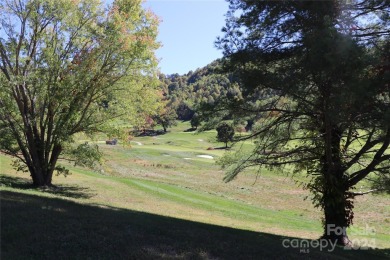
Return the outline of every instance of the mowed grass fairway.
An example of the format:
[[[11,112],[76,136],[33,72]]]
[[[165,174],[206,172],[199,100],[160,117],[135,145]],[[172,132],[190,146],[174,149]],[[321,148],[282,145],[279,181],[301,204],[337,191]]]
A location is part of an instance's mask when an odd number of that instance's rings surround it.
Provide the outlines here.
[[[104,154],[103,173],[96,173],[86,169],[70,167],[73,174],[67,177],[55,176],[53,183],[59,186],[57,192],[31,189],[28,174],[17,173],[10,166],[11,158],[0,154],[1,186],[1,259],[65,259],[115,259],[119,258],[132,259],[255,259],[274,258],[349,259],[390,259],[390,195],[369,195],[358,197],[355,206],[355,218],[353,228],[349,230],[351,240],[376,246],[376,250],[345,250],[338,246],[333,253],[319,247],[306,250],[283,246],[283,240],[293,241],[297,239],[318,239],[322,233],[320,210],[313,207],[310,200],[310,194],[295,183],[303,177],[292,178],[284,173],[263,170],[259,173],[249,171],[230,183],[223,183],[224,173],[214,161],[224,153],[223,149],[206,150],[210,147],[223,147],[222,143],[215,143],[216,133],[212,131],[199,134],[184,131],[190,127],[188,123],[182,123],[164,135],[133,138],[132,147],[105,145],[104,138],[98,141]],[[246,142],[244,149],[253,145]]]

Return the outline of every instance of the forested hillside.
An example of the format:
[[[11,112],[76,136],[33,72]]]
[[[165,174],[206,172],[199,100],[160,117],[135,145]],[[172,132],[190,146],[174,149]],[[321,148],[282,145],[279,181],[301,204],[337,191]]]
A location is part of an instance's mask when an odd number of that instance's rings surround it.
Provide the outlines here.
[[[221,67],[222,65],[220,60],[217,60],[202,68],[200,68],[194,71],[190,71],[186,74],[182,75],[177,74],[167,75],[161,74],[160,77],[161,87],[163,95],[168,102],[170,107],[174,109],[177,115],[177,119],[182,120],[191,120],[194,115],[195,114],[200,112],[201,107],[214,106],[216,102],[221,102],[227,98],[233,98],[238,99],[242,98],[241,92],[238,85],[232,83],[231,77],[227,74],[221,73]]]

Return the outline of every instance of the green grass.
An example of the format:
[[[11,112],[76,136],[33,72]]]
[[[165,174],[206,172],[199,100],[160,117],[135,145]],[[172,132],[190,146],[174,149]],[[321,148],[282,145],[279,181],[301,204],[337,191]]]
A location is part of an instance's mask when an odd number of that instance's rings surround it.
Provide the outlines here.
[[[56,176],[53,183],[60,187],[56,191],[31,189],[28,174],[17,173],[9,166],[11,159],[0,154],[1,186],[1,245],[2,259],[36,259],[49,258],[104,259],[121,258],[132,259],[180,258],[205,259],[299,258],[303,257],[325,259],[330,258],[349,259],[384,258],[389,257],[390,227],[389,223],[390,201],[387,195],[368,195],[357,199],[355,211],[355,223],[351,231],[351,239],[374,240],[377,250],[359,250],[347,251],[339,248],[333,253],[312,248],[309,253],[302,253],[298,248],[283,248],[282,239],[316,239],[322,234],[321,221],[322,213],[313,207],[310,200],[303,200],[309,193],[299,188],[292,179],[284,174],[262,170],[260,176],[253,172],[242,174],[229,184],[222,181],[224,174],[214,162],[224,151],[219,149],[206,150],[210,147],[219,147],[224,144],[215,142],[215,132],[196,134],[184,132],[190,125],[182,123],[168,134],[152,137],[135,137],[132,147],[104,145],[99,139],[100,147],[105,154],[104,173],[100,174],[85,169],[70,167],[73,174],[67,177]],[[376,228],[374,234],[364,234],[366,226]],[[212,155],[215,159],[202,159],[196,155]]]
[[[320,251],[312,248],[309,254],[301,254],[295,249],[282,247],[283,239],[296,239],[288,236],[281,236],[196,222],[126,209],[81,204],[59,198],[53,198],[12,191],[2,191],[2,247],[2,259],[20,259],[24,258],[35,259],[165,259],[242,259],[264,258],[274,259],[311,257],[317,259],[346,259],[350,258],[361,259],[373,258],[384,259],[387,251],[382,250],[370,251],[345,251],[337,247],[335,252]]]

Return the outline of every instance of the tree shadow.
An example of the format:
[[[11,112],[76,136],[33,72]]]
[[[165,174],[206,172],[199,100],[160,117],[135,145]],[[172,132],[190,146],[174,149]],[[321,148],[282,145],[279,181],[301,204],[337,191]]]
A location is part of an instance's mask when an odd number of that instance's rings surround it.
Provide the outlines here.
[[[0,185],[2,186],[25,190],[34,188],[31,182],[24,178],[14,177],[4,175],[0,175]]]
[[[190,128],[189,128],[183,131],[184,132],[194,132],[198,129],[193,127],[192,127]]]
[[[231,147],[227,147],[223,146],[224,147],[208,147],[207,150],[221,150],[230,151],[231,149]]]
[[[352,250],[348,251],[338,247],[332,253],[326,248],[321,251],[319,248],[293,248],[291,244],[283,241],[292,241],[297,238],[243,230],[189,221],[157,215],[101,205],[85,205],[62,199],[42,197],[9,191],[1,191],[1,250],[3,259],[122,259],[299,259],[389,259],[390,249],[376,250]]]
[[[78,198],[87,199],[91,198],[96,195],[90,188],[83,187],[71,185],[58,185],[51,187],[40,188],[34,187],[30,180],[25,178],[17,177],[13,177],[4,175],[0,175],[0,186],[9,187],[24,190],[34,190],[38,189],[43,192],[60,196],[71,198]]]
[[[133,135],[137,137],[155,136],[165,135],[169,131],[165,132],[163,131],[165,130],[143,130],[145,131],[139,130],[135,130],[131,132],[132,134]]]
[[[231,150],[231,147],[227,146],[229,147],[221,146],[223,147],[217,147],[213,148],[216,150]]]

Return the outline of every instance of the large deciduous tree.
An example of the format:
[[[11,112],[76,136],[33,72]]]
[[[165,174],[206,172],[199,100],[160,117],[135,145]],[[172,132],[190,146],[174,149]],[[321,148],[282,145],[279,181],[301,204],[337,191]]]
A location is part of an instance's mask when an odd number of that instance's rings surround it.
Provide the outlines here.
[[[156,39],[158,21],[152,13],[143,10],[140,0],[116,0],[109,6],[105,7],[101,2],[94,0],[2,0],[0,6],[0,151],[17,158],[20,166],[30,172],[34,185],[38,186],[51,185],[54,170],[65,171],[57,162],[61,156],[76,160],[81,164],[87,165],[92,163],[90,159],[100,157],[97,148],[87,144],[83,144],[70,150],[73,136],[79,132],[89,133],[110,129],[107,123],[116,118],[130,115],[144,108],[153,91],[147,87],[154,79],[156,63],[153,52],[158,46]]]
[[[296,172],[306,172],[310,180],[306,186],[313,194],[313,202],[324,210],[324,237],[342,244],[350,243],[345,230],[352,224],[354,197],[366,192],[357,190],[356,185],[364,179],[374,180],[380,185],[389,180],[390,162],[390,80],[389,76],[390,30],[389,22],[390,2],[383,0],[368,1],[364,0],[338,1],[274,1],[230,0],[226,26],[223,30],[225,35],[217,40],[217,45],[224,50],[226,61],[225,68],[232,73],[242,88],[244,99],[226,105],[234,113],[242,116],[255,114],[259,119],[251,135],[244,138],[254,138],[257,147],[248,155],[230,154],[222,162],[228,169],[226,180],[231,180],[246,167],[259,166],[273,168],[292,164]]]
[[[152,117],[152,118],[157,124],[162,126],[165,134],[167,132],[167,128],[177,125],[176,118],[177,120],[177,115],[175,110],[173,106],[173,102],[168,99],[167,94],[164,90],[161,93],[161,100],[160,107]]]

